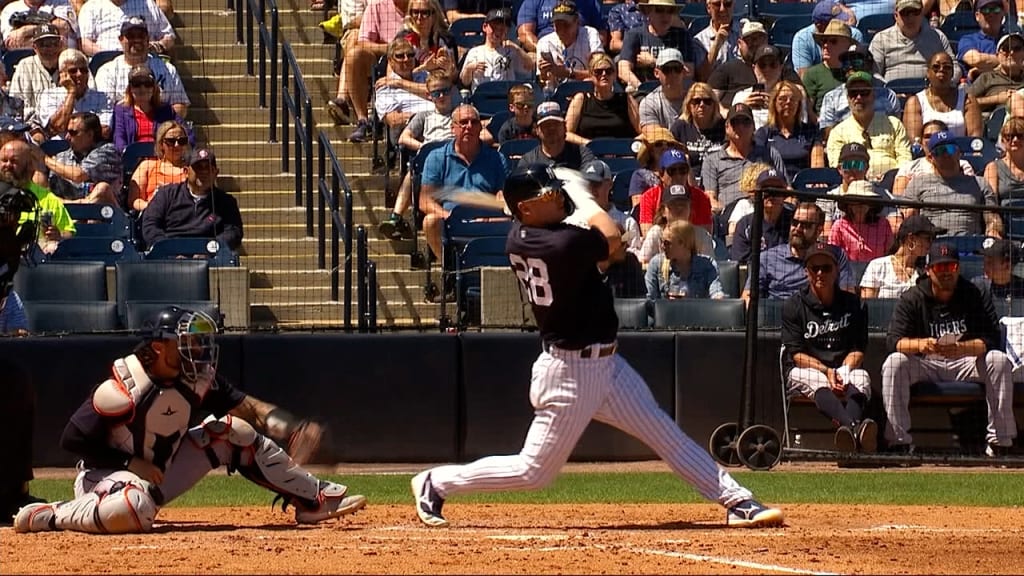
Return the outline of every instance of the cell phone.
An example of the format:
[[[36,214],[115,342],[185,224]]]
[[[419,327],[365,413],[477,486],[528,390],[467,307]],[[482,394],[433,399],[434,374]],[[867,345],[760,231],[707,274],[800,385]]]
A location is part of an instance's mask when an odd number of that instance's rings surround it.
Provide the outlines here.
[[[766,86],[765,88],[765,84],[761,83],[755,83],[752,88],[753,93],[754,92],[765,92]]]
[[[963,334],[946,333],[948,334],[944,334],[938,338],[936,344],[940,346],[947,346],[952,345],[958,342],[961,338]]]
[[[555,64],[554,58],[552,54],[549,52],[542,52],[540,55],[542,59],[552,64]]]
[[[48,227],[53,225],[53,213],[49,211],[46,211],[41,214],[40,218],[40,222],[44,227]]]

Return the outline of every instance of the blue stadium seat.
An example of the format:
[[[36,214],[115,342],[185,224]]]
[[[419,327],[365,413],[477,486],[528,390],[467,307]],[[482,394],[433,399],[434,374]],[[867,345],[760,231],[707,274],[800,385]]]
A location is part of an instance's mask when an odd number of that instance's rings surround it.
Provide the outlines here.
[[[980,175],[984,174],[986,166],[999,158],[1000,154],[994,143],[984,138],[968,137],[959,137],[956,142],[960,148],[962,159],[970,163],[976,174]]]
[[[650,305],[648,300],[642,298],[632,299],[616,298],[614,302],[615,309],[619,322],[620,329],[643,329],[650,327],[649,308]]]
[[[710,16],[706,15],[697,16],[692,18],[689,23],[689,29],[693,35],[695,35],[702,30],[706,28],[710,23]],[[702,4],[696,3],[694,5],[702,6]],[[736,25],[734,21],[734,26]]]
[[[130,301],[160,301],[164,302],[183,301],[209,301],[209,263],[204,260],[174,260],[172,261],[151,261],[117,262],[116,267],[116,294],[120,313],[126,318],[126,303]]]
[[[917,93],[924,89],[927,85],[927,78],[901,78],[892,80],[886,83],[886,86],[896,93],[902,107],[904,107],[909,96]]]
[[[451,211],[449,215],[445,220],[445,235],[448,240],[459,242],[464,238],[467,243],[469,239],[490,236],[506,236],[511,228],[512,222],[510,217],[501,212],[463,205],[457,205]]]
[[[705,17],[708,15],[706,5],[704,2],[686,2],[681,5],[679,13],[680,17],[684,19],[689,18]]]
[[[953,12],[945,16],[944,20],[940,26],[940,30],[944,33],[950,42],[958,42],[965,35],[979,30],[980,28],[973,11],[961,12]]]
[[[89,61],[89,70],[94,78],[98,71],[104,64],[106,64],[123,53],[119,50],[109,50],[107,51],[102,51],[98,52],[92,56]]]
[[[880,31],[895,25],[895,16],[892,12],[888,13],[870,14],[859,20],[857,26],[861,31],[864,37],[864,42],[869,45],[872,38]]]
[[[17,49],[9,50],[3,54],[2,60],[5,67],[5,70],[8,80],[13,76],[16,66],[22,60],[27,57],[33,56],[35,52],[32,48],[25,48],[21,49]]]
[[[51,333],[61,333],[106,332],[119,330],[121,326],[117,309],[117,303],[112,301],[25,301],[25,308],[30,332],[38,334]]]
[[[109,237],[130,239],[132,234],[132,224],[128,216],[120,207],[110,204],[66,204],[65,206],[71,218],[75,221],[76,229],[76,236],[83,237]]]
[[[635,170],[625,170],[614,174],[612,189],[610,193],[610,199],[612,204],[617,208],[627,214],[632,210],[632,202],[629,196],[629,189],[630,181]]]
[[[889,170],[884,173],[881,179],[878,183],[879,186],[883,188],[891,194],[893,190],[895,179],[899,168],[894,168]]]
[[[957,249],[958,253],[962,256],[973,255],[982,249],[982,245],[986,237],[983,235],[957,235],[953,236],[940,236],[935,239],[936,242],[941,242],[953,244]]]
[[[491,118],[487,128],[488,130],[494,138],[495,143],[497,142],[498,134],[501,128],[513,114],[506,109],[495,113]]]
[[[491,117],[499,112],[508,111],[508,100],[507,93],[512,86],[523,83],[512,81],[495,81],[482,83],[475,89],[469,100],[470,103],[477,108],[482,117]]]
[[[672,328],[718,330],[739,330],[745,327],[745,302],[740,299],[723,299],[719,300],[687,298],[673,300],[659,299],[653,302],[653,327],[658,328]]]
[[[164,238],[153,245],[142,257],[146,260],[162,260],[177,259],[183,257],[197,259],[206,259],[211,267],[234,266],[239,266],[239,257],[223,243],[211,238],[191,238],[179,237],[177,238]]]
[[[825,193],[838,186],[842,183],[842,178],[838,171],[834,168],[805,168],[797,173],[793,180],[792,185],[795,190],[799,191],[821,193]]]
[[[449,30],[457,46],[463,49],[468,50],[485,42],[484,34],[482,28],[484,21],[484,17],[478,16],[461,18],[452,23]]]
[[[560,84],[552,95],[548,100],[558,103],[563,111],[567,110],[568,103],[574,95],[581,92],[586,93],[593,92],[594,88],[593,82],[588,81],[570,80]]]
[[[632,171],[640,168],[638,161],[635,157],[605,157],[601,159],[610,167],[613,174],[617,174],[621,172]]]
[[[991,113],[985,125],[985,138],[993,143],[998,143],[1001,133],[1001,129],[1007,117],[1007,110],[1005,106],[999,106]]]
[[[764,17],[771,17],[778,18],[788,16],[803,16],[809,23],[811,14],[815,6],[815,2],[774,2],[770,0],[757,0],[755,7],[756,14],[759,18]]]
[[[633,94],[633,97],[639,100],[648,95],[660,86],[660,81],[654,80],[642,82]]]
[[[889,323],[899,299],[897,298],[867,298],[862,301],[866,308],[868,319],[868,324],[869,330],[873,331],[884,332],[888,330]]]
[[[520,157],[527,152],[536,148],[539,144],[539,140],[535,139],[518,139],[516,140],[508,140],[501,144],[498,149],[500,153],[504,155],[510,162],[510,168],[514,167]]]
[[[463,246],[456,259],[456,287],[458,315],[463,325],[479,323],[480,268],[493,267],[508,268],[510,264],[505,248],[507,237],[503,235],[472,238]]]
[[[106,265],[101,261],[76,261],[74,262],[49,262],[32,266],[22,266],[14,278],[14,288],[23,301],[107,301]]]
[[[134,246],[130,241],[119,237],[96,237],[76,236],[60,241],[55,252],[44,259],[48,261],[62,261],[66,260],[89,261],[101,261],[108,265],[123,261],[131,261],[138,260],[139,256]]]
[[[791,47],[795,33],[809,25],[809,19],[807,15],[796,15],[792,16],[783,16],[776,19],[771,28],[769,34],[769,43],[779,47]]]
[[[636,144],[636,140],[629,138],[593,138],[587,146],[594,155],[598,158],[604,160],[611,158],[631,158],[635,159],[636,151],[633,149]]]
[[[53,156],[70,148],[70,144],[68,141],[61,138],[52,139],[46,140],[40,144],[40,149],[48,156]]]

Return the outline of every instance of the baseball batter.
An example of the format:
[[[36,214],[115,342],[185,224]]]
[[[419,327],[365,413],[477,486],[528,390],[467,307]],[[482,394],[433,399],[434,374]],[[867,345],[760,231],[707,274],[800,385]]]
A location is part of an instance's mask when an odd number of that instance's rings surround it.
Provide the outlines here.
[[[441,509],[447,497],[470,492],[543,488],[555,478],[590,421],[595,419],[614,426],[642,440],[663,458],[673,471],[695,487],[706,498],[726,507],[729,526],[761,527],[783,525],[784,512],[764,506],[713,461],[707,453],[682,432],[673,420],[660,408],[643,379],[616,352],[617,319],[610,290],[602,281],[602,272],[610,262],[623,254],[618,228],[603,210],[589,213],[587,228],[562,221],[576,208],[571,198],[586,196],[570,188],[586,186],[579,175],[564,179],[542,164],[517,167],[505,183],[504,198],[517,221],[510,232],[506,247],[514,270],[532,306],[540,330],[543,351],[533,365],[530,397],[536,413],[520,454],[488,457],[469,464],[441,466],[421,472],[411,480],[418,517],[429,526],[447,526]]]
[[[20,509],[14,520],[15,532],[68,530],[91,533],[133,533],[150,531],[159,508],[187,491],[211,470],[223,465],[283,497],[283,508],[294,504],[296,522],[310,524],[356,512],[367,503],[363,495],[348,495],[346,486],[318,479],[303,469],[268,436],[258,432],[254,426],[300,450],[319,440],[315,427],[301,422],[275,406],[242,393],[216,374],[218,346],[214,341],[216,323],[205,314],[171,306],[158,313],[151,332],[132,355],[113,361],[112,376],[98,386],[71,418],[62,436],[62,447],[84,458],[74,485],[75,499],[64,502],[30,504]],[[210,411],[220,419],[212,417],[189,429],[190,417],[199,409]]]

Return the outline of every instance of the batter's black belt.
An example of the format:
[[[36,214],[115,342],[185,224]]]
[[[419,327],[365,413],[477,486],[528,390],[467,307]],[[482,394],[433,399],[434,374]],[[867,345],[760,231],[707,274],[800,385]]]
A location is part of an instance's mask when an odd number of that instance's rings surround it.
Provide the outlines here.
[[[592,359],[608,357],[614,354],[617,349],[617,343],[615,342],[604,344],[599,343],[590,345],[578,350],[567,349],[558,347],[544,341],[543,346],[543,350],[549,354],[576,357],[583,359]]]

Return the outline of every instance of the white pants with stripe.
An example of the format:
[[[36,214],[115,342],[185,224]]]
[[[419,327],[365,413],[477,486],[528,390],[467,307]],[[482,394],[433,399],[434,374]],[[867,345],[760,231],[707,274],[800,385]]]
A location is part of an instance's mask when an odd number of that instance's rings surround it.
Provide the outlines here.
[[[644,442],[662,458],[675,473],[687,481],[704,497],[729,507],[750,498],[751,494],[713,461],[707,452],[681,431],[675,421],[660,407],[646,384],[636,371],[618,354],[592,359],[581,359],[578,352],[552,348],[550,352],[543,352],[533,365],[530,395],[535,415],[521,452],[515,455],[486,457],[469,464],[440,466],[431,470],[431,484],[442,498],[469,492],[540,489],[554,480],[591,420],[595,419],[620,429]]]

